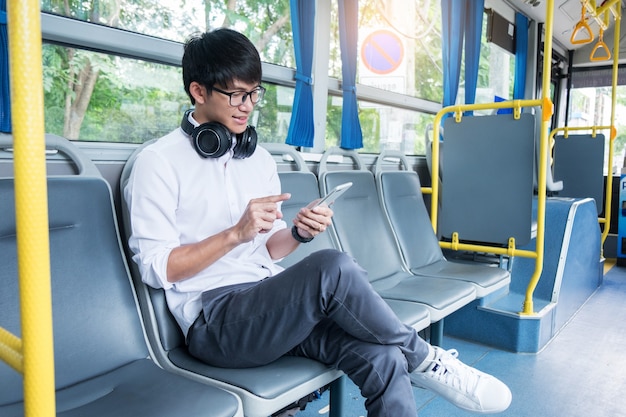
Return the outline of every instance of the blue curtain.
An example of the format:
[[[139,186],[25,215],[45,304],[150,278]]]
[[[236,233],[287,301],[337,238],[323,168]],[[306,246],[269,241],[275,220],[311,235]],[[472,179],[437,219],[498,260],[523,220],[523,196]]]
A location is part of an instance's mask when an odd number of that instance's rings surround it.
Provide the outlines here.
[[[470,0],[466,5],[465,48],[465,104],[474,104],[475,100],[478,76],[481,42],[484,0]],[[465,114],[472,114],[472,112],[468,112]]]
[[[478,76],[480,54],[484,0],[441,0],[442,22],[443,85],[444,93],[442,106],[446,107],[456,103],[460,78],[461,61],[464,41],[465,39],[465,104],[473,104],[475,99]],[[442,121],[450,115],[445,115]],[[465,112],[470,115],[473,112]]]
[[[466,5],[465,0],[441,0],[442,26],[443,82],[444,95],[443,96],[443,107],[455,105],[459,86],[461,62],[463,40],[465,11]]]
[[[0,132],[11,133],[11,118],[10,95],[9,73],[8,52],[7,16],[6,11],[6,0],[0,0]]]
[[[312,147],[314,142],[314,127],[312,83],[313,40],[314,36],[315,2],[308,0],[290,0],[291,17],[296,63],[296,84],[291,118],[286,143],[295,146]]]
[[[528,42],[528,19],[523,15],[519,13],[516,13],[515,18],[515,46],[516,50],[515,57],[515,74],[513,99],[524,99],[526,77],[527,56]]]
[[[358,109],[356,89],[357,52],[358,30],[358,4],[357,0],[340,0],[338,3],[340,44],[342,63],[342,79],[343,101],[342,115],[341,138],[340,147],[347,149],[357,149],[363,147],[362,131],[358,115]]]

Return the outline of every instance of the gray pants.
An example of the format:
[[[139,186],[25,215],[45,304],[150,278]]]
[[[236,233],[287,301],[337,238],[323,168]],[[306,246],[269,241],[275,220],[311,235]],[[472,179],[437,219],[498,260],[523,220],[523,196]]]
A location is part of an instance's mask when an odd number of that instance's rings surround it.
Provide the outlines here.
[[[191,354],[210,365],[221,367],[253,367],[269,363],[284,355],[302,356],[316,360],[343,371],[361,390],[369,416],[415,417],[417,413],[408,372],[416,368],[426,357],[429,347],[412,328],[403,324],[369,284],[366,273],[349,255],[333,250],[324,250],[315,253],[277,275],[256,283],[225,287],[203,293],[203,311],[189,330],[188,343]]]

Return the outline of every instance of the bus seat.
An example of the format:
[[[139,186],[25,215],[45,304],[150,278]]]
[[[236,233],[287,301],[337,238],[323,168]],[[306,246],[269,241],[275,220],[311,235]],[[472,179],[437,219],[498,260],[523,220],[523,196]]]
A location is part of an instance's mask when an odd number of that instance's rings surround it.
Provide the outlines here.
[[[375,164],[375,176],[380,199],[386,218],[391,226],[401,254],[408,268],[413,274],[460,280],[474,285],[477,297],[481,298],[508,285],[511,279],[509,272],[501,268],[477,264],[450,262],[445,258],[433,229],[423,198],[419,178],[416,172],[411,170],[404,154],[396,151],[382,151]],[[383,161],[389,157],[399,160],[404,170],[384,170]]]
[[[515,238],[516,247],[530,243],[532,228],[533,168],[535,153],[535,115],[523,112],[518,120],[511,114],[465,117],[458,122],[452,117],[445,119],[446,147],[445,181],[441,195],[441,208],[437,233],[446,239],[451,239],[454,232],[458,234],[459,241],[480,242],[507,246],[511,237]]]
[[[55,374],[57,416],[169,416],[173,415],[243,417],[241,402],[236,396],[226,391],[201,384],[163,370],[151,361],[119,237],[110,188],[95,166],[68,141],[59,137],[46,135],[47,147],[64,152],[78,167],[79,175],[52,176],[47,179]],[[0,302],[2,309],[0,325],[17,335],[21,335],[20,322],[14,188],[14,178],[3,177],[0,181],[0,274],[1,281]],[[0,416],[24,416],[22,375],[0,362]],[[0,148],[12,147],[11,135],[0,135]]]
[[[428,170],[432,176],[432,142],[433,140],[432,135],[434,132],[432,122],[426,126],[424,140],[426,159]],[[444,141],[440,139],[439,144],[439,180],[441,181],[443,173],[443,151]],[[441,138],[443,138],[444,132],[442,126],[439,130],[439,134]]]
[[[548,156],[546,160],[546,191],[552,193],[562,191],[564,184],[563,180],[555,180],[553,161],[551,157],[551,152],[548,152]],[[538,172],[541,150],[540,144],[541,142],[541,129],[542,117],[535,117],[536,124],[535,135],[535,148],[536,150],[535,155],[534,186],[537,190]]]
[[[319,185],[316,177],[307,167],[301,155],[291,146],[284,144],[262,144],[272,155],[288,155],[289,159],[295,162],[296,170],[284,171],[279,171],[282,187],[282,191],[291,193],[291,198],[283,203],[281,209],[285,220],[290,227],[290,222],[301,208],[307,205],[312,201],[320,197]],[[430,325],[430,318],[428,310],[425,306],[408,301],[385,299],[401,321],[419,331],[424,329]],[[333,240],[334,231],[332,226],[324,233],[320,234],[307,244],[302,244],[291,254],[280,262],[281,266],[286,267],[292,265],[315,251],[328,248],[339,248],[335,237]]]
[[[279,170],[282,192],[287,192],[291,194],[291,198],[282,203],[281,210],[288,227],[292,225],[291,221],[302,207],[306,206],[312,201],[320,197],[317,177],[310,171],[301,155],[292,147],[286,144],[272,143],[262,143],[261,145],[273,155],[288,159],[295,169],[289,170]],[[278,263],[286,268],[296,263],[310,254],[319,250],[337,247],[332,238],[332,228],[326,232],[319,235],[309,243],[299,245],[295,251]]]
[[[598,214],[602,213],[604,209],[604,169],[606,165],[604,161],[605,149],[605,135],[601,133],[594,134],[570,134],[566,137],[562,135],[555,135],[554,140],[554,173],[563,180],[561,191],[557,194],[561,197],[582,198],[590,197],[595,199]]]
[[[431,322],[436,325],[433,333],[437,335],[433,342],[431,335],[431,343],[437,344],[441,335],[444,317],[459,309],[475,299],[476,293],[472,285],[464,282],[442,279],[435,277],[413,275],[403,268],[403,262],[397,249],[395,239],[389,226],[385,220],[379,200],[373,174],[364,168],[356,151],[334,147],[328,149],[323,155],[320,161],[319,174],[320,189],[322,194],[342,183],[350,181],[354,184],[334,205],[333,225],[342,249],[351,254],[368,272],[370,281],[375,289],[385,299],[403,300],[422,304],[428,308]],[[344,170],[329,170],[326,162],[331,154],[341,154],[350,158],[355,162],[356,169]]]
[[[294,357],[283,357],[268,365],[252,368],[235,369],[212,367],[191,356],[188,352],[182,332],[167,307],[164,290],[148,287],[141,280],[139,271],[135,263],[130,261],[131,276],[137,293],[147,335],[154,359],[160,366],[167,370],[207,384],[218,386],[235,393],[242,399],[244,413],[246,417],[266,417],[284,408],[324,386],[331,384],[331,398],[335,389],[332,383],[340,378],[344,373],[330,368],[323,364],[306,358]],[[153,140],[142,144],[129,158],[122,172],[120,186],[122,191],[128,181],[136,157],[143,148],[152,144]],[[130,224],[126,202],[122,195],[123,227],[126,243],[130,234]],[[338,406],[330,410],[331,417],[338,417],[341,411]]]

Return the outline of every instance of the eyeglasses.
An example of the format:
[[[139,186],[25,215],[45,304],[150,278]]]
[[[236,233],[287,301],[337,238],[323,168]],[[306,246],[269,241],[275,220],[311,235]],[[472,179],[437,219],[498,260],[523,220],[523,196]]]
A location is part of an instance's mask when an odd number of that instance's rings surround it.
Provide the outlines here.
[[[219,93],[229,96],[229,104],[233,107],[237,107],[245,103],[248,97],[250,97],[251,103],[256,104],[262,100],[266,90],[263,86],[259,86],[254,89],[250,91],[241,91],[227,92],[222,90],[215,87],[211,87],[211,89]]]

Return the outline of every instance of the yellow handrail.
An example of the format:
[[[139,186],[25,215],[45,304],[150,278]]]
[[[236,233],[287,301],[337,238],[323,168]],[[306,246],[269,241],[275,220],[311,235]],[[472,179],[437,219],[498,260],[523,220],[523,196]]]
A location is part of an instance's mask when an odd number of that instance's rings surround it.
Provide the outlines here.
[[[609,146],[607,166],[608,168],[604,207],[604,217],[599,217],[598,219],[599,223],[604,225],[601,240],[602,247],[609,233],[610,225],[610,219],[612,199],[612,168],[614,148],[614,140],[616,136],[616,128],[612,125],[607,126],[586,126],[564,127],[559,127],[552,130],[550,134],[550,144],[554,143],[554,138],[559,132],[563,132],[565,138],[567,138],[570,131],[592,131],[592,137],[596,136],[598,130],[609,130]]]
[[[531,278],[521,314],[534,314],[533,310],[532,295],[537,284],[543,268],[545,225],[545,210],[547,145],[546,147],[547,125],[552,115],[552,103],[548,97],[538,100],[517,100],[494,103],[449,106],[444,108],[437,113],[433,126],[433,137],[438,139],[440,122],[445,114],[454,113],[457,122],[461,118],[464,111],[473,110],[486,110],[512,108],[514,115],[519,115],[522,107],[541,107],[542,133],[540,143],[541,151],[538,178],[537,236],[535,251],[515,249],[515,240],[510,238],[508,248],[476,244],[468,244],[460,243],[458,234],[453,234],[452,242],[440,242],[440,247],[455,250],[480,251],[502,255],[526,257],[535,259],[535,270]],[[431,219],[433,230],[437,230],[438,215],[439,171],[439,140],[434,140],[432,146],[432,174],[431,187],[422,187],[422,192],[431,194]]]
[[[536,247],[535,252],[516,250],[514,240],[510,239],[508,248],[497,248],[490,246],[458,244],[458,236],[455,242],[440,242],[441,247],[474,250],[483,250],[491,253],[504,254],[535,258],[535,270],[530,280],[526,291],[524,303],[520,315],[534,315],[533,294],[539,280],[543,267],[545,230],[546,178],[547,146],[549,123],[553,113],[553,104],[549,97],[550,91],[551,59],[543,59],[542,96],[540,100],[517,100],[506,102],[452,106],[445,107],[436,115],[433,132],[432,161],[431,188],[423,187],[422,192],[431,194],[431,218],[433,229],[437,231],[439,188],[439,129],[443,116],[448,113],[454,113],[458,121],[464,111],[509,108],[514,108],[514,117],[518,117],[522,107],[541,107],[540,154],[537,189],[538,195]],[[546,15],[544,53],[544,57],[552,57],[553,10],[554,0],[547,0]]]
[[[506,102],[468,105],[451,106],[444,108],[436,115],[433,131],[433,137],[438,138],[442,117],[453,112],[458,122],[464,111],[510,108],[514,108],[514,116],[518,117],[521,107],[532,106],[540,106],[542,115],[540,135],[540,146],[537,183],[538,198],[536,248],[535,252],[515,249],[515,241],[511,237],[507,248],[460,243],[458,234],[454,233],[451,242],[440,242],[440,247],[457,250],[483,251],[496,254],[535,258],[536,267],[528,285],[521,315],[534,315],[533,295],[541,275],[544,257],[546,186],[546,173],[547,167],[549,122],[552,115],[552,103],[549,97],[550,90],[551,60],[543,59],[542,96],[541,100],[518,100]],[[617,134],[614,123],[615,117],[616,94],[619,42],[619,29],[621,17],[621,9],[613,7],[620,0],[611,0],[604,3],[601,8],[596,8],[594,0],[589,1],[595,12],[594,18],[610,10],[615,17],[615,23],[613,54],[613,85],[611,121],[610,129],[609,168],[613,163],[613,143]],[[431,187],[422,187],[422,193],[431,194],[431,218],[433,229],[437,231],[439,191],[439,141],[435,139],[432,146],[432,176]],[[546,7],[546,18],[544,52],[544,57],[552,57],[552,43],[554,0],[548,0]],[[602,238],[603,243],[608,234],[610,222],[612,190],[612,175],[608,175],[604,227]],[[603,22],[600,26],[604,29],[609,26]],[[603,19],[608,19],[606,14]]]
[[[602,242],[604,243],[609,233],[612,207],[611,200],[612,202],[613,179],[612,166],[613,168],[614,146],[615,139],[617,136],[617,130],[615,126],[616,109],[617,101],[617,89],[619,62],[619,50],[621,23],[621,2],[609,1],[605,7],[618,5],[612,9],[615,21],[614,29],[613,50],[612,83],[612,100],[610,122],[610,136],[608,162],[609,170],[607,174],[607,195],[605,209],[605,223],[602,234]],[[602,245],[602,254],[604,253]]]
[[[621,0],[603,0],[602,4],[598,8],[596,0],[584,0],[583,5],[587,10],[599,26],[600,28],[604,30],[608,29],[610,22],[610,18],[609,11],[616,19],[621,13]]]
[[[22,368],[24,384],[24,404],[26,417],[55,416],[55,395],[49,243],[43,105],[43,82],[41,36],[40,5],[38,0],[9,0],[7,6],[11,86],[15,189],[17,247],[20,290],[20,308],[22,335],[21,340],[4,330],[0,334],[3,352],[15,356],[13,362],[16,368]]]

